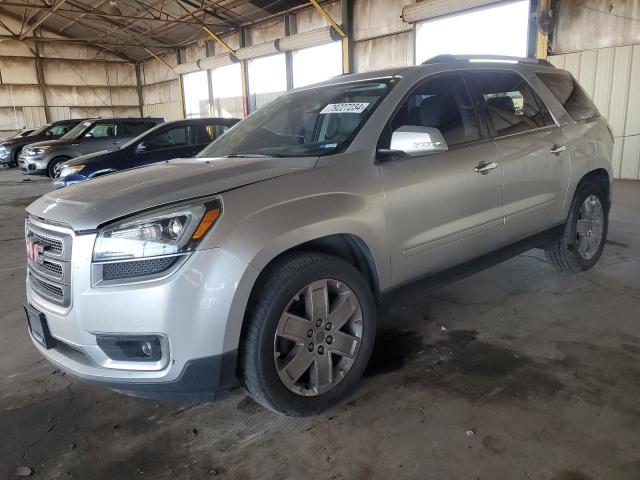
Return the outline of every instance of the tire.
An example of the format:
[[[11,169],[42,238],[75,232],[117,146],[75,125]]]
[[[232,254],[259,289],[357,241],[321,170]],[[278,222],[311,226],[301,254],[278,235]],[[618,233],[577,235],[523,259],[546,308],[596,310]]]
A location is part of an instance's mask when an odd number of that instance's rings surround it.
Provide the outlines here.
[[[22,150],[22,148],[20,148],[14,153],[11,164],[6,165],[10,168],[13,168],[18,167],[19,163],[18,158]]]
[[[55,167],[56,165],[65,161],[69,160],[69,158],[67,157],[58,157],[53,159],[49,162],[49,163],[47,167],[47,176],[52,179],[55,177]]]
[[[574,196],[562,236],[549,245],[545,250],[548,261],[559,270],[568,271],[576,273],[591,269],[598,261],[605,246],[608,230],[609,205],[606,193],[602,186],[595,182],[587,180],[579,185]],[[590,224],[588,220],[581,218],[584,212],[583,207],[588,198],[590,204],[596,202],[596,211],[599,203],[601,211],[601,218],[597,224],[595,220]],[[587,253],[582,246],[589,238],[593,244]],[[583,235],[579,233],[586,228],[587,232]],[[589,236],[589,227],[592,227],[591,236]]]
[[[289,416],[304,416],[319,413],[344,398],[358,382],[371,356],[376,330],[376,308],[372,293],[361,273],[348,263],[334,256],[312,252],[299,252],[285,256],[269,266],[255,286],[244,323],[239,355],[239,377],[246,391],[256,401],[270,410]],[[326,316],[321,314],[323,308],[310,307],[309,298],[329,298],[327,303],[317,301],[317,305],[329,305]],[[295,373],[306,368],[294,369],[292,359],[301,360],[299,364],[305,364],[310,357],[312,362],[300,376]],[[337,325],[340,318],[345,319],[344,326],[331,325],[332,318]],[[352,356],[334,353],[339,350],[352,352]],[[308,311],[321,319],[310,320]],[[328,378],[329,382],[321,381],[321,377]],[[301,335],[292,333],[297,328]],[[296,316],[293,320],[287,312]],[[324,297],[323,287],[328,296]],[[289,338],[290,333],[296,340]]]

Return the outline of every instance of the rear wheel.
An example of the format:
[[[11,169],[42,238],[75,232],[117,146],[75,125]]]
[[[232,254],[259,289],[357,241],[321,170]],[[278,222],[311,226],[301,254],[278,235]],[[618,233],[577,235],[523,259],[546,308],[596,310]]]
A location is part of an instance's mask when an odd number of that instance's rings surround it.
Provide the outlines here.
[[[603,251],[608,231],[608,215],[609,211],[606,193],[600,184],[586,180],[578,188],[574,197],[569,215],[562,237],[552,243],[545,251],[547,258],[557,269],[578,272],[590,269],[597,263]]]
[[[67,157],[58,157],[51,160],[48,165],[47,170],[47,175],[53,179],[60,171],[62,167],[61,164],[70,158]]]
[[[246,319],[240,354],[240,370],[247,393],[267,408],[290,416],[302,416],[320,412],[343,398],[359,380],[369,360],[375,336],[376,320],[373,296],[363,277],[353,266],[333,256],[309,252],[290,255],[283,258],[265,272],[265,278],[257,285],[252,307]]]

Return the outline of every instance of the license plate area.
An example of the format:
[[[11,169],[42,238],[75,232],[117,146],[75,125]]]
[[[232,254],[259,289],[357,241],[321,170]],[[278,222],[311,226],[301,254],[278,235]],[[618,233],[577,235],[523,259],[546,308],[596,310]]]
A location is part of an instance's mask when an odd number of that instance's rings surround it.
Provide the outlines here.
[[[51,335],[44,313],[39,311],[30,305],[24,305],[29,330],[34,338],[47,349],[55,348],[56,342],[55,340]]]

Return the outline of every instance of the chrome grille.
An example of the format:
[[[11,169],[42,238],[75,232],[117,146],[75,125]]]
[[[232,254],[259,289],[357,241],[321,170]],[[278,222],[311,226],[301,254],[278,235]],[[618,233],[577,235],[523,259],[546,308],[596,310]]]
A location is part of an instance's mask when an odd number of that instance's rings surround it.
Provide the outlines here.
[[[44,245],[45,249],[50,252],[57,256],[62,256],[64,253],[64,244],[61,239],[42,234],[42,233],[31,230],[30,233],[34,240]]]
[[[51,226],[39,220],[29,218],[25,225],[25,233],[28,249],[29,245],[38,244],[37,253],[31,252],[31,258],[27,259],[28,271],[28,278],[32,291],[39,296],[50,302],[66,307],[70,305],[71,295],[71,268],[72,232],[59,227]]]
[[[41,279],[31,272],[29,275],[29,280],[35,292],[44,297],[57,303],[61,304],[65,304],[65,293],[63,287],[59,286],[55,284]]]
[[[50,273],[52,277],[62,280],[64,277],[64,269],[63,265],[57,262],[53,262],[48,260],[44,260],[42,265],[43,269]]]

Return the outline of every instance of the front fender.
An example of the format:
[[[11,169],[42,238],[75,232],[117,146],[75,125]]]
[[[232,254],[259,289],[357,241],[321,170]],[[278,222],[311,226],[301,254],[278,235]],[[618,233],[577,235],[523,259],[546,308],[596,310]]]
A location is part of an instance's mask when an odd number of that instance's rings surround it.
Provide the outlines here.
[[[376,233],[368,222],[372,220],[372,210],[367,201],[354,195],[342,193],[334,193],[315,196],[270,206],[245,217],[242,222],[229,232],[224,241],[224,248],[245,261],[249,264],[238,284],[229,312],[229,319],[225,333],[224,345],[226,349],[238,348],[244,316],[251,292],[259,275],[269,263],[279,255],[301,244],[331,235],[348,234],[356,237],[366,245],[370,252],[377,273],[381,288],[385,287],[389,277],[388,262],[379,260],[385,256],[380,247],[376,247]],[[221,240],[220,231],[216,237]]]

